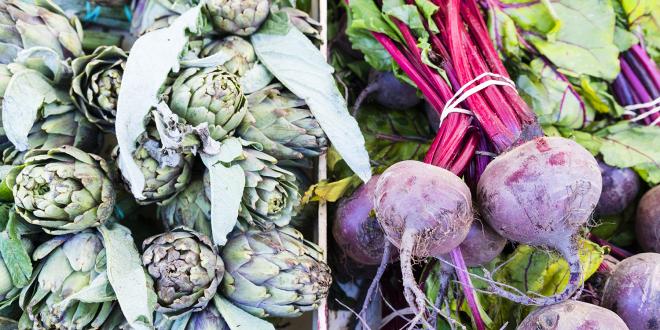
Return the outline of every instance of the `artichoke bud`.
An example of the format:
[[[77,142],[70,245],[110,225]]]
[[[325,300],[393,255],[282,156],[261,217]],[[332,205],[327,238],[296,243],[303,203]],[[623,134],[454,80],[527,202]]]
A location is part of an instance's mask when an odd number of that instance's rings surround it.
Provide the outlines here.
[[[169,230],[179,226],[185,226],[207,236],[212,237],[211,224],[211,205],[205,194],[203,181],[200,179],[195,179],[188,186],[169,203],[158,207],[158,216],[165,228]]]
[[[98,268],[99,258],[105,259],[104,246],[102,236],[98,231],[86,230],[78,233],[57,236],[39,246],[34,252],[33,259],[38,263],[35,269],[35,275],[29,285],[23,288],[19,299],[19,303],[24,312],[19,325],[21,329],[81,329],[92,328],[96,325],[105,323],[113,313],[107,312],[116,308],[114,291],[107,277],[105,267]],[[84,301],[78,299],[79,294],[84,297]]]
[[[221,56],[227,59],[222,65],[228,72],[242,78],[257,62],[257,58],[253,47],[250,42],[238,36],[229,36],[219,40],[214,40],[205,46],[201,53],[202,57],[217,56]]]
[[[207,125],[212,139],[219,141],[236,129],[243,120],[247,111],[247,100],[242,91],[236,76],[228,72],[220,66],[204,68],[189,68],[181,72],[176,78],[173,84],[165,89],[164,98],[168,100],[171,110],[188,124],[194,126]]]
[[[56,52],[59,57],[63,59],[73,58],[84,55],[82,46],[83,32],[81,24],[75,16],[69,19],[61,8],[50,0],[31,2],[20,0],[8,0],[0,2],[0,24],[2,31],[0,41],[0,63],[10,63],[18,54],[21,50],[36,47],[46,47]]]
[[[222,256],[226,266],[226,272],[221,287],[222,293],[237,306],[258,317],[296,317],[307,311],[315,310],[321,301],[327,296],[332,280],[329,267],[321,259],[322,254],[317,246],[303,238],[301,233],[291,227],[286,227],[263,231],[257,228],[250,228],[245,231],[235,230],[222,250]]]
[[[264,152],[278,159],[301,159],[305,157],[317,157],[327,148],[327,137],[316,119],[307,107],[306,102],[287,91],[283,91],[283,87],[277,83],[266,87],[248,96],[248,115],[237,131],[238,135],[247,140],[260,144]]]
[[[267,0],[209,0],[205,5],[213,25],[218,32],[243,36],[248,36],[256,32],[269,15],[270,9],[270,2]]]
[[[72,61],[72,68],[74,77],[71,85],[70,94],[75,104],[85,115],[88,120],[96,125],[105,132],[113,132],[117,108],[117,102],[123,73],[128,55],[122,49],[115,46],[101,46],[95,50],[93,54],[79,57]]]
[[[208,237],[185,227],[179,227],[168,232],[151,237],[144,241],[143,263],[153,280],[158,298],[156,310],[169,317],[175,317],[190,312],[195,312],[203,310],[215,294],[224,274],[224,265],[215,246]]]
[[[285,12],[288,16],[292,25],[314,42],[316,45],[320,45],[322,42],[321,31],[322,33],[322,25],[317,21],[310,17],[308,13],[299,9],[290,7],[283,7],[278,10],[281,12]]]
[[[183,318],[171,319],[160,313],[156,314],[154,326],[156,330],[169,330],[173,329],[190,330],[231,330],[220,313],[213,300],[206,308],[205,308],[200,311],[191,313],[189,318]]]
[[[49,234],[56,235],[67,234],[102,225],[113,213],[116,195],[112,182],[111,170],[105,160],[96,155],[87,153],[77,148],[70,146],[63,146],[58,148],[48,149],[35,149],[28,152],[25,157],[25,167],[15,175],[13,191],[16,212],[20,215],[29,223],[40,227]]]

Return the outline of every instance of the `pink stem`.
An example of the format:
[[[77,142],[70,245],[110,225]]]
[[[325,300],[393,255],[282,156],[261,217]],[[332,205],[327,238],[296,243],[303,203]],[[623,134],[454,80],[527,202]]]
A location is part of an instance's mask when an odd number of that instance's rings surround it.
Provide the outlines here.
[[[473,318],[477,330],[485,330],[486,326],[481,316],[478,302],[475,295],[470,277],[459,246],[450,252],[453,262],[456,268],[456,272],[460,283],[463,289],[469,307],[472,313]]]

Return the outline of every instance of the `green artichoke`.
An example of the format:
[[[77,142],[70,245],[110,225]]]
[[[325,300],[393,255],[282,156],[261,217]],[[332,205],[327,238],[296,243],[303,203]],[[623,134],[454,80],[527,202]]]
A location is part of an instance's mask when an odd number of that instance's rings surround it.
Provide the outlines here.
[[[208,304],[207,307],[200,311],[187,314],[175,319],[168,318],[161,314],[156,314],[155,329],[160,330],[229,330],[229,327],[215,305],[215,298],[214,301]]]
[[[266,231],[253,228],[246,231],[233,231],[221,254],[226,266],[226,272],[221,287],[221,292],[237,306],[258,317],[296,317],[307,311],[314,310],[327,295],[332,279],[329,267],[320,259],[322,254],[317,246],[303,239],[302,234],[290,226]]]
[[[203,124],[208,124],[211,136],[214,140],[220,140],[239,126],[247,111],[247,102],[236,76],[219,66],[206,68],[189,68],[180,73],[172,85],[166,89],[166,97],[173,112],[181,117],[188,124],[195,126]]]
[[[240,219],[239,226],[244,229],[250,226],[257,226],[263,229],[272,229],[274,225],[280,227],[288,225],[292,218],[296,214],[300,199],[295,175],[288,171],[276,165],[277,160],[263,152],[249,148],[243,148],[244,159],[237,162],[245,172],[245,186],[242,198],[239,214]],[[208,170],[204,175],[205,190],[206,196],[210,201],[210,176]]]
[[[94,230],[88,230],[75,234],[61,235],[53,238],[39,246],[33,253],[33,258],[38,264],[30,284],[23,289],[20,295],[19,303],[24,312],[19,324],[20,329],[100,329],[111,318],[117,308],[115,295],[107,276],[104,244],[100,233]]]
[[[316,44],[319,45],[322,43],[322,38],[321,34],[322,30],[322,25],[317,21],[310,17],[308,13],[303,11],[296,8],[288,7],[284,7],[279,9],[280,12],[285,12],[288,16],[290,20],[294,27],[295,27],[304,34]]]
[[[72,63],[72,68],[74,77],[71,85],[70,94],[75,104],[85,115],[88,120],[96,125],[105,132],[114,132],[114,125],[116,116],[118,95],[121,84],[121,80],[128,55],[122,49],[115,46],[100,46],[92,54],[76,58]]]
[[[5,0],[0,3],[0,63],[10,63],[21,50],[37,46],[53,49],[63,60],[84,55],[82,46],[83,34],[82,26],[76,17],[69,19],[60,7],[50,0],[34,0],[29,2],[21,0]]]
[[[248,96],[249,112],[248,119],[243,122],[237,131],[238,135],[247,140],[258,143],[262,146],[264,152],[278,159],[301,159],[305,156],[310,157],[316,157],[327,148],[327,137],[310,110],[306,108],[306,102],[293,94],[283,90],[282,85],[276,84],[267,87]]]
[[[168,232],[151,237],[144,241],[143,263],[149,274],[153,278],[158,299],[156,310],[170,317],[175,317],[186,313],[199,311],[205,308],[216,292],[224,273],[224,265],[215,246],[208,237],[185,227],[179,227]]]
[[[115,203],[116,193],[112,183],[109,166],[102,158],[93,154],[89,154],[72,146],[64,146],[53,149],[37,149],[27,152],[25,166],[12,178],[16,212],[29,223],[40,227],[49,234],[56,235],[66,234],[80,231],[88,228],[100,226],[112,215]]]
[[[210,219],[211,215],[211,205],[204,192],[204,185],[202,179],[198,179],[192,181],[184,190],[168,203],[158,207],[158,216],[167,230],[180,226],[185,226],[205,235],[211,237],[212,235]]]
[[[258,29],[268,16],[270,4],[268,0],[208,0],[206,6],[207,10],[214,27],[220,31],[220,32],[242,36],[247,36],[252,34],[258,30]]]
[[[221,65],[230,73],[242,78],[250,68],[251,69],[257,61],[257,58],[252,44],[239,36],[229,36],[219,40],[213,40],[205,46],[201,53],[201,57],[207,57],[222,53],[222,56],[229,59]]]

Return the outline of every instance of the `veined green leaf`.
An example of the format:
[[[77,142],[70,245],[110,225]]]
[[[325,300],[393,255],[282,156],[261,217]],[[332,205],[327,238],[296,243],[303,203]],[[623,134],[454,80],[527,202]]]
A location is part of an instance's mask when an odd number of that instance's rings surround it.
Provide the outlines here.
[[[644,42],[646,50],[657,64],[660,60],[660,1],[654,0],[618,0],[625,13],[630,31],[638,31],[642,33],[644,37]]]
[[[152,282],[143,268],[141,257],[135,245],[129,229],[118,224],[112,222],[98,228],[103,237],[107,261],[107,274],[122,311],[128,322],[134,329],[150,329],[153,322],[153,315],[157,299],[152,287]]]
[[[369,163],[369,157],[364,146],[364,139],[354,118],[349,115],[346,102],[340,93],[333,78],[333,68],[327,64],[324,58],[317,48],[298,29],[290,28],[286,35],[270,34],[259,31],[252,36],[251,40],[258,58],[279,81],[297,96],[305,100],[312,112],[331,141],[342,157],[355,173],[365,182],[371,177],[371,169]]]

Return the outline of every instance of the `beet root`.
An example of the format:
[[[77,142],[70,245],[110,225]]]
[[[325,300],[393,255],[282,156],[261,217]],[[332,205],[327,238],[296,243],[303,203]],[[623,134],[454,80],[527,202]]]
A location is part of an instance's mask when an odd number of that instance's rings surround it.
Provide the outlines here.
[[[382,72],[374,70],[370,72],[368,85],[365,88],[358,96],[354,104],[353,111],[354,115],[368,96],[372,95],[377,103],[382,106],[392,109],[406,109],[414,107],[421,102],[421,98],[417,94],[417,89],[397,79],[391,71]]]
[[[383,256],[383,253],[386,240],[382,229],[376,218],[372,216],[374,191],[379,175],[375,175],[366,183],[361,186],[349,197],[342,200],[339,204],[335,213],[335,218],[333,224],[333,236],[335,240],[345,254],[358,263],[366,265],[379,265]]]
[[[414,324],[419,320],[426,322],[423,318],[427,305],[425,296],[414,280],[411,261],[413,257],[422,258],[431,256],[438,257],[453,250],[465,239],[473,219],[472,202],[469,189],[462,180],[452,173],[444,169],[420,162],[408,160],[400,162],[390,167],[381,175],[376,186],[374,201],[374,210],[388,240],[400,250],[399,254],[404,288],[404,295],[410,306],[417,310],[417,317],[410,322]]]
[[[595,212],[600,215],[614,215],[623,212],[626,207],[634,200],[639,192],[641,183],[637,174],[631,168],[621,168],[613,167],[599,161],[599,165],[602,177],[602,191]]]
[[[631,330],[660,329],[660,253],[642,253],[625,259],[617,264],[607,281],[603,290],[602,306],[607,308],[619,315]]]
[[[638,205],[637,210],[635,224],[636,234],[638,242],[644,251],[660,253],[660,186],[656,186],[643,195]]]
[[[496,232],[486,224],[479,221],[474,221],[471,226],[466,238],[459,246],[461,250],[466,266],[471,267],[481,266],[491,261],[500,255],[506,245],[507,240]]]
[[[484,219],[494,230],[507,239],[529,245],[546,247],[556,250],[567,260],[570,270],[569,283],[563,292],[551,297],[533,298],[525,296],[517,296],[494,285],[490,286],[496,293],[521,304],[534,305],[546,305],[565,300],[577,290],[582,273],[575,243],[575,235],[589,219],[600,197],[602,186],[602,179],[597,162],[589,152],[574,141],[558,137],[540,137],[525,143],[497,157],[487,166],[478,183],[477,194]]]
[[[621,318],[614,313],[602,307],[579,301],[568,300],[561,303],[541,308],[528,315],[517,328],[517,330],[531,330],[550,329],[573,330],[598,329],[623,330],[627,330],[628,328]]]

